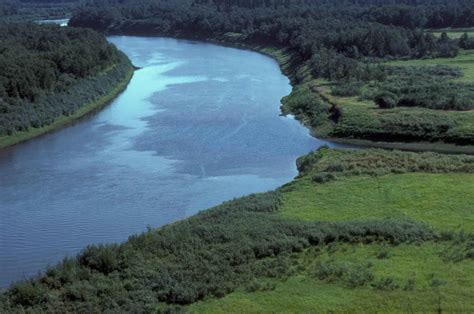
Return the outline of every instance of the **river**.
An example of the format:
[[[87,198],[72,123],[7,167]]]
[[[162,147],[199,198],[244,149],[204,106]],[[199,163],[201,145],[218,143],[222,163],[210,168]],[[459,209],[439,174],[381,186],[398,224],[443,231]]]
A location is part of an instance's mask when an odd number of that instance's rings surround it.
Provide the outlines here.
[[[187,217],[223,201],[251,193],[271,190],[291,180],[297,173],[295,163],[296,158],[326,143],[310,136],[307,130],[292,118],[280,116],[280,99],[291,92],[291,86],[273,59],[258,53],[190,41],[161,38],[118,36],[108,38],[129,56],[135,65],[139,67],[127,89],[101,112],[70,127],[25,143],[0,151],[0,287],[6,287],[13,281],[29,277],[66,256],[73,256],[88,244],[125,241],[130,234],[144,231],[149,226],[158,227]]]

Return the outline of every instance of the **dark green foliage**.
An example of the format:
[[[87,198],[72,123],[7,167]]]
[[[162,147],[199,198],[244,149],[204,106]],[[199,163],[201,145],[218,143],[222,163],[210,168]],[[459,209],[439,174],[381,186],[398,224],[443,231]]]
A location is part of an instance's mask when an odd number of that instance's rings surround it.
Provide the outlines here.
[[[311,276],[318,279],[330,282],[335,281],[341,281],[350,288],[364,286],[373,281],[374,277],[373,273],[370,270],[370,264],[352,263],[338,263],[333,260],[329,260],[327,261],[318,261],[311,272]]]
[[[372,88],[378,91],[374,99],[379,108],[410,107],[421,107],[433,109],[452,110],[470,110],[474,108],[474,85],[448,81],[447,79],[460,77],[462,74],[460,70],[456,68],[444,66],[436,66],[412,67],[408,66],[406,67],[387,67],[388,77],[382,84],[377,84]]]
[[[459,47],[463,49],[474,49],[474,38],[470,38],[468,34],[466,33],[464,33],[459,40]]]
[[[7,293],[6,299],[0,302],[0,306],[9,311],[27,307],[33,311],[46,310],[50,308],[60,308],[66,311],[84,311],[91,312],[114,311],[141,312],[160,303],[183,305],[208,297],[221,297],[242,286],[249,290],[272,290],[275,284],[265,283],[265,278],[285,278],[293,272],[292,256],[312,246],[322,246],[334,243],[368,243],[381,241],[393,244],[433,240],[438,236],[425,226],[416,222],[393,220],[348,222],[339,223],[305,222],[286,220],[273,213],[278,207],[280,200],[278,192],[250,196],[228,202],[178,223],[130,237],[128,241],[121,245],[95,246],[88,247],[74,259],[67,259],[32,282],[15,284]],[[348,286],[365,285],[371,277],[370,272],[358,267],[352,267],[343,277]]]
[[[343,84],[338,84],[332,87],[331,90],[331,94],[334,96],[349,97],[358,96],[360,93],[361,88],[361,84],[355,83],[341,83]]]
[[[392,290],[396,290],[400,287],[392,277],[384,277],[372,283],[372,286],[377,289],[382,290],[390,291]]]
[[[409,111],[399,111],[396,109],[390,109],[375,116],[368,116],[367,112],[353,113],[346,115],[334,128],[330,133],[330,136],[337,137],[355,138],[379,141],[405,141],[409,142],[418,141],[424,141],[433,142],[442,141],[464,145],[474,144],[474,138],[468,133],[464,135],[454,130],[457,124],[456,119],[439,110],[427,111],[424,109]]]
[[[301,119],[310,125],[319,125],[324,123],[328,119],[330,107],[320,97],[309,91],[307,87],[302,86],[298,86],[293,89],[290,95],[283,98],[282,101],[282,109],[283,113],[288,114],[290,113]]]
[[[270,291],[275,289],[276,288],[276,284],[275,283],[267,282],[262,282],[256,279],[254,279],[246,286],[245,291],[249,292],[264,291]]]
[[[444,259],[442,260],[453,262],[458,262],[469,259],[474,260],[474,236],[462,233],[461,233],[454,236],[454,240],[451,246],[444,250],[440,255]]]
[[[472,10],[456,2],[443,7],[434,1],[422,1],[419,8],[407,2],[407,6],[383,6],[383,14],[372,5],[381,6],[380,1],[270,1],[182,0],[176,1],[148,0],[144,1],[118,0],[106,1],[96,0],[89,3],[78,11],[71,20],[71,25],[92,28],[110,33],[155,34],[165,34],[199,38],[229,40],[228,33],[239,34],[239,41],[287,47],[297,52],[304,62],[308,59],[313,75],[335,81],[352,79],[363,80],[376,78],[379,74],[374,67],[367,67],[363,61],[368,58],[414,57],[435,56],[454,56],[457,52],[457,41],[444,37],[438,40],[432,35],[416,30],[412,21],[416,20],[418,25],[433,25],[441,23],[426,21],[426,14],[433,14],[432,18],[449,15],[450,19],[442,23],[452,25],[462,20],[464,24],[473,25]],[[391,11],[404,15],[405,23],[399,21],[395,23],[386,16]],[[452,19],[453,13],[460,19],[455,23]]]
[[[320,172],[322,173],[317,173],[317,174],[313,176],[312,180],[317,183],[325,183],[333,180],[336,178],[334,174],[325,172]]]
[[[25,306],[31,306],[36,304],[40,304],[47,301],[46,291],[45,287],[37,282],[31,281],[25,281],[27,282],[20,283],[16,285],[12,288],[10,292],[10,296],[12,303],[17,304],[21,304]]]
[[[395,108],[399,102],[398,97],[398,96],[393,93],[389,91],[383,91],[376,95],[374,99],[375,103],[381,108],[386,109]]]
[[[329,119],[335,123],[338,123],[343,116],[343,112],[342,108],[336,105],[332,105],[330,109],[329,110]]]
[[[406,283],[403,288],[403,290],[408,291],[414,291],[416,286],[416,282],[415,278],[409,278]]]
[[[391,257],[391,254],[387,247],[386,249],[385,247],[383,248],[378,252],[376,256],[378,260],[379,259],[387,259]]]
[[[319,174],[323,175],[332,174],[336,176],[369,175],[376,176],[394,173],[396,174],[416,172],[441,173],[455,172],[474,173],[474,157],[466,155],[453,155],[453,156],[427,152],[428,153],[417,153],[397,151],[389,151],[378,149],[373,149],[357,151],[331,150],[327,148],[320,148],[319,150],[298,159],[297,164],[300,176],[312,175],[313,177]],[[326,154],[331,154],[331,158],[325,158],[321,161]]]
[[[0,0],[0,20],[12,22],[16,22],[20,21],[23,22],[36,20],[55,19],[64,19],[65,17],[69,17],[73,10],[84,1],[82,0],[4,0]]]
[[[27,131],[30,127],[37,128],[50,124],[60,115],[69,115],[81,106],[86,104],[105,94],[121,81],[125,77],[130,66],[127,58],[112,45],[108,43],[104,37],[90,30],[69,28],[61,28],[57,26],[43,26],[32,24],[0,24],[0,99],[0,135],[11,135],[18,131]]]

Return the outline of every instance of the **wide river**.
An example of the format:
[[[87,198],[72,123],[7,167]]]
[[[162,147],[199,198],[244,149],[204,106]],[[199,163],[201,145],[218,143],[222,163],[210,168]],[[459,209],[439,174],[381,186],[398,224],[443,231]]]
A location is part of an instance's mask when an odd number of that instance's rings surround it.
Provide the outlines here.
[[[126,90],[101,112],[70,127],[0,152],[0,287],[6,287],[13,281],[29,277],[66,256],[73,256],[88,244],[125,241],[130,234],[144,231],[149,226],[156,227],[182,219],[223,201],[254,192],[268,191],[292,179],[296,174],[295,158],[327,143],[311,137],[306,129],[292,118],[280,116],[280,99],[290,93],[291,86],[273,59],[257,53],[202,43],[164,38],[118,36],[108,38],[128,55],[135,65],[140,67]]]

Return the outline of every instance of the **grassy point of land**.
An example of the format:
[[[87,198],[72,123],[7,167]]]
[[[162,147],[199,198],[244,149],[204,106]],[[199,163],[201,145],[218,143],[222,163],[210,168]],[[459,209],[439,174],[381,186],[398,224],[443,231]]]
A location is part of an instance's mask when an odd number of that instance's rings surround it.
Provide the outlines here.
[[[403,218],[423,221],[434,227],[444,230],[462,230],[474,232],[474,215],[473,211],[474,197],[474,174],[439,174],[411,173],[413,174],[387,175],[380,177],[351,177],[321,185],[316,185],[308,178],[294,182],[293,190],[284,194],[281,215],[287,218],[295,218],[308,220],[331,221],[378,218]]]
[[[378,150],[352,151],[323,148],[298,160],[299,177],[273,192],[253,195],[230,201],[185,220],[131,237],[123,244],[89,246],[75,258],[66,259],[37,278],[13,285],[5,294],[0,294],[0,312],[45,312],[60,308],[67,312],[117,312],[284,313],[349,312],[364,313],[393,312],[474,312],[474,245],[474,193],[474,156]]]
[[[319,121],[312,126],[315,135],[330,138],[337,142],[358,144],[364,146],[370,146],[411,150],[428,150],[444,152],[474,154],[474,145],[457,145],[453,142],[471,142],[474,137],[474,110],[463,111],[443,110],[436,110],[418,107],[398,107],[391,109],[379,109],[374,101],[366,99],[360,96],[336,96],[332,94],[332,88],[336,85],[325,80],[307,78],[305,85],[307,90],[315,94],[314,103],[319,96],[326,102],[341,108],[343,115],[339,122],[323,129],[324,131],[318,130],[319,126],[324,124]],[[462,71],[462,75],[458,78],[451,79],[451,81],[470,84],[474,84],[474,50],[461,50],[456,58],[443,58],[408,60],[387,62],[388,65],[399,66],[433,66],[440,65],[458,68]],[[450,130],[446,133],[438,133],[446,122],[450,124]],[[362,93],[368,89],[368,83],[361,87]],[[418,132],[423,129],[424,135]],[[406,141],[404,137],[413,139]]]
[[[263,312],[288,313],[350,312],[365,313],[393,312],[397,313],[416,312],[472,312],[474,308],[473,298],[474,270],[472,259],[456,258],[456,254],[462,254],[464,247],[453,242],[428,241],[423,243],[405,243],[393,246],[382,243],[337,244],[321,249],[309,249],[293,257],[294,273],[285,279],[261,279],[257,285],[243,287],[221,299],[208,299],[192,305],[189,311],[199,313],[259,313]],[[443,171],[449,159],[427,161],[440,167],[430,171],[414,170],[414,165],[433,156],[404,153],[397,157],[385,152],[355,153],[330,150],[323,151],[299,161],[300,170],[304,170],[296,180],[281,188],[282,202],[277,214],[286,219],[313,221],[347,221],[392,218],[402,218],[425,222],[436,230],[452,231],[457,230],[471,235],[474,231],[474,176],[472,166],[466,168],[468,173]],[[366,174],[370,169],[375,169],[371,176]],[[384,158],[395,158],[390,162]]]

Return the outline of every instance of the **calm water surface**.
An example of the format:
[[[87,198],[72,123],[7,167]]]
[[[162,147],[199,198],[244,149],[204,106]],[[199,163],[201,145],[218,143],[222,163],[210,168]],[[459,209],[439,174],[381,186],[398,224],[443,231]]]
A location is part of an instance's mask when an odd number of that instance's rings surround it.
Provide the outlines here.
[[[130,234],[144,231],[148,225],[155,227],[182,219],[223,201],[246,194],[271,190],[292,179],[296,175],[295,158],[326,143],[309,136],[308,131],[293,119],[279,116],[280,98],[290,93],[289,81],[280,71],[275,61],[257,53],[194,42],[162,38],[124,37],[109,38],[140,67],[125,92],[100,113],[71,127],[0,152],[0,287],[6,287],[13,281],[33,275],[49,264],[55,264],[66,255],[73,256],[87,244],[125,241]]]

